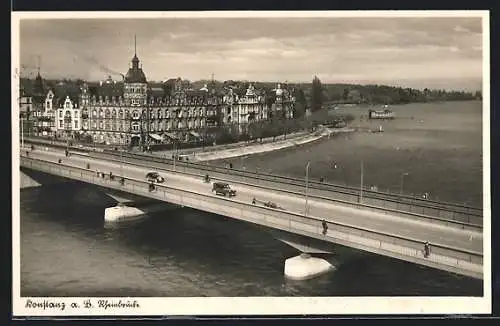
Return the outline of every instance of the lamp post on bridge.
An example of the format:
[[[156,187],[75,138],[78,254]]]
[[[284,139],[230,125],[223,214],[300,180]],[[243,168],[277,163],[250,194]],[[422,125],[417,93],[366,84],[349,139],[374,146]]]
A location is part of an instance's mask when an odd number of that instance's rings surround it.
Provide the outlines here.
[[[173,141],[173,169],[175,173],[176,169],[176,163],[177,155],[176,148],[177,150],[176,141],[174,138]]]
[[[359,199],[359,203],[361,203],[363,198],[364,176],[364,164],[363,160],[361,160],[361,164],[360,181],[360,186]]]
[[[123,148],[120,148],[120,174],[122,178],[123,176]]]
[[[310,161],[308,161],[306,165],[305,178],[305,215],[306,217],[308,214],[308,183],[309,173]]]
[[[409,173],[405,172],[401,174],[400,181],[400,196],[404,195],[403,194],[404,178],[404,177],[409,175]]]
[[[20,116],[21,128],[21,149],[24,149],[24,126],[23,115]]]

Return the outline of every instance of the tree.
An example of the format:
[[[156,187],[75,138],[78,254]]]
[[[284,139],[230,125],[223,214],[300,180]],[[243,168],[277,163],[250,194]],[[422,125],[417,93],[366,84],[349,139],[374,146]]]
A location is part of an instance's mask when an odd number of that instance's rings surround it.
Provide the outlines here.
[[[298,87],[295,91],[295,100],[296,98],[294,109],[294,116],[295,118],[299,118],[305,115],[306,105],[306,100],[305,95],[303,90],[299,88]]]
[[[316,75],[313,79],[312,83],[311,98],[311,110],[313,111],[317,111],[321,109],[322,108],[323,98],[323,90],[321,82],[317,76]]]
[[[345,88],[343,92],[343,100],[346,101],[348,100],[349,96],[349,89],[347,88]]]

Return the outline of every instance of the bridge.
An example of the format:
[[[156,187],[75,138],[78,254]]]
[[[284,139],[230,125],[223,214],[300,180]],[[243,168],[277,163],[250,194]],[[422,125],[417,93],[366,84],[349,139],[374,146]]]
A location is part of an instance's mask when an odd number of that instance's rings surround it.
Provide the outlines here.
[[[334,245],[338,244],[476,278],[483,278],[483,251],[482,212],[466,207],[434,202],[427,203],[413,199],[403,198],[398,201],[392,198],[393,205],[377,206],[377,201],[390,202],[388,198],[365,195],[363,203],[347,190],[334,189],[332,185],[312,183],[307,193],[298,182],[285,182],[279,179],[273,180],[269,176],[245,174],[240,171],[236,173],[224,173],[209,166],[148,158],[124,153],[96,152],[72,148],[70,158],[64,155],[65,148],[46,144],[30,149],[21,151],[20,164],[23,168],[96,185],[110,190],[158,200],[209,212],[249,222],[270,230],[279,239],[304,252],[333,251]],[[213,180],[228,182],[238,192],[234,198],[223,197],[213,194],[211,185],[202,180],[208,169]],[[149,190],[149,184],[145,178],[146,173],[153,170],[166,178],[165,184],[158,184],[153,192]],[[122,185],[118,179],[103,178],[95,172],[111,172],[116,176],[125,178]],[[278,203],[279,207],[273,208],[259,204],[268,201]],[[424,245],[428,241],[431,245],[430,255],[424,255]],[[327,232],[323,233],[323,221],[328,225]],[[257,198],[257,204],[252,203],[253,198]]]

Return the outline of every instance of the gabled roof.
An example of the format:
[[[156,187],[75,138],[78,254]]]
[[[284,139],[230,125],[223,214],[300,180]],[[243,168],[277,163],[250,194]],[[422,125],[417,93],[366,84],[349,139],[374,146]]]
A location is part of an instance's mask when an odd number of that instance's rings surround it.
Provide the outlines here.
[[[79,103],[80,88],[75,84],[58,83],[52,90],[54,94],[54,101],[55,105],[59,106],[61,104],[65,101],[66,97],[69,97],[72,102],[75,103]]]

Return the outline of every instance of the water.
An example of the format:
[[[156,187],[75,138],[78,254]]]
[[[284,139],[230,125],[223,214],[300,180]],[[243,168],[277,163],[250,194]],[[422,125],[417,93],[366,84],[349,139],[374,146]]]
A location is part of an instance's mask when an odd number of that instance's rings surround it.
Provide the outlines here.
[[[185,208],[180,208],[153,215],[144,221],[115,228],[105,228],[103,222],[104,209],[115,203],[90,186],[82,184],[68,184],[61,186],[46,186],[36,189],[23,190],[21,194],[21,296],[304,296],[457,295],[482,296],[482,281],[452,274],[339,246],[336,254],[337,270],[317,278],[304,281],[288,281],[283,276],[284,260],[297,254],[296,250],[274,239],[267,233],[247,223]],[[260,160],[265,160],[267,167],[289,174],[303,170],[302,160],[312,156],[311,177],[331,173],[327,163],[322,171],[320,162],[334,153],[336,161],[352,169],[345,169],[345,180],[355,179],[357,158],[363,158],[373,172],[371,176],[366,172],[366,180],[389,187],[395,181],[388,177],[404,169],[410,171],[414,177],[405,188],[416,191],[423,184],[441,197],[454,201],[478,202],[481,196],[480,141],[480,105],[474,102],[397,107],[399,117],[405,110],[416,116],[392,124],[384,123],[385,132],[377,142],[369,140],[380,135],[360,134],[339,137],[306,147],[307,153],[281,152],[245,159],[247,168],[254,168]],[[412,127],[420,112],[426,112],[447,122],[443,123],[426,115],[427,124],[419,130],[405,130],[403,121]],[[444,155],[439,163],[430,162],[436,155]],[[408,157],[420,153],[420,162]],[[458,166],[468,173],[455,173]],[[396,142],[401,150],[391,149]],[[464,130],[457,133],[460,124]],[[349,161],[349,153],[355,157]],[[387,161],[375,164],[383,158]]]
[[[403,193],[421,195],[428,191],[431,199],[467,204],[482,208],[482,104],[478,100],[470,102],[450,102],[431,104],[411,104],[391,107],[398,119],[385,121],[377,120],[359,120],[360,116],[368,114],[366,108],[347,108],[336,112],[353,114],[356,118],[352,125],[367,128],[373,130],[382,125],[384,133],[359,132],[352,134],[341,134],[322,141],[314,146],[306,146],[301,152],[292,149],[244,158],[236,158],[224,161],[233,163],[234,168],[244,168],[254,171],[264,171],[304,178],[306,162],[311,160],[309,178],[318,180],[323,176],[326,181],[360,187],[361,160],[364,163],[364,186],[375,185],[382,191],[401,192],[401,174],[409,173],[403,177]],[[338,169],[332,169],[332,162],[337,162]]]

